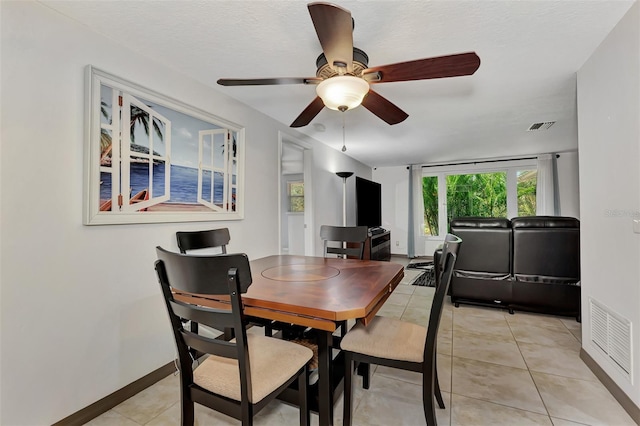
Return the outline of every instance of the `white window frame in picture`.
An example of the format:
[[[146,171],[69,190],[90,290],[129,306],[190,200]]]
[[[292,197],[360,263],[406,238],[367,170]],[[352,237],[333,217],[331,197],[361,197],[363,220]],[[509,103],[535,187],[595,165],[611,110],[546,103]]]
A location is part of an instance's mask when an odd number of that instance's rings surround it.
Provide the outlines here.
[[[244,128],[236,124],[142,86],[105,72],[89,65],[86,69],[86,120],[85,131],[83,224],[88,225],[233,220],[244,219]],[[135,121],[131,113],[134,108],[144,116],[142,121]],[[189,185],[172,185],[171,177]],[[105,155],[104,140],[110,148]],[[103,101],[102,89],[108,93]],[[108,185],[101,186],[108,179]]]

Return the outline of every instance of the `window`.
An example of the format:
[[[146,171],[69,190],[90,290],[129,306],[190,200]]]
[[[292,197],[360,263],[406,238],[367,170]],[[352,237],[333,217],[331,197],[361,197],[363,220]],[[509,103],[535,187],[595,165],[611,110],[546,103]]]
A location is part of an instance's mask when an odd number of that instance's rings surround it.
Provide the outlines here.
[[[295,182],[288,182],[287,189],[289,201],[289,212],[304,212],[304,181],[297,181]]]
[[[424,236],[437,236],[444,235],[452,218],[468,216],[491,217],[508,217],[536,215],[536,195],[537,173],[535,160],[515,160],[497,163],[493,162],[464,165],[427,167],[423,168],[422,190],[424,210]]]
[[[536,199],[537,177],[537,170],[525,170],[517,171],[517,188],[518,210],[518,216],[531,216],[536,215]]]

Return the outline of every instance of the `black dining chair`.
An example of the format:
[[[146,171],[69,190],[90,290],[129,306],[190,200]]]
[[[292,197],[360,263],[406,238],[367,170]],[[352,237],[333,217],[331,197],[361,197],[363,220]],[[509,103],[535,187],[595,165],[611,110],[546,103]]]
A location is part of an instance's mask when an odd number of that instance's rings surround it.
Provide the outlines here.
[[[354,368],[354,362],[382,365],[394,368],[422,373],[423,396],[423,407],[427,425],[437,426],[435,412],[434,395],[440,408],[445,408],[437,377],[436,354],[437,335],[445,298],[451,279],[461,239],[453,236],[446,239],[443,246],[444,266],[439,285],[436,289],[432,304],[427,327],[388,317],[376,316],[366,327],[359,323],[355,326],[342,338],[341,349],[345,356],[344,400],[343,425],[352,425],[352,379]]]
[[[219,229],[193,231],[180,231],[176,232],[177,245],[181,253],[185,254],[192,251],[199,251],[207,249],[218,249],[220,253],[227,254],[226,248],[230,241],[230,234],[228,228],[221,228]],[[190,325],[192,332],[198,333],[198,323],[192,321]],[[234,337],[227,330],[227,339]]]
[[[255,414],[265,407],[290,385],[297,381],[300,416],[300,425],[309,425],[310,415],[307,402],[307,386],[308,364],[314,352],[304,346],[279,339],[246,332],[246,319],[243,313],[242,294],[246,292],[252,282],[250,267],[247,256],[243,254],[226,254],[201,256],[173,253],[157,247],[157,259],[155,267],[169,315],[178,354],[177,364],[180,372],[181,406],[181,422],[182,426],[194,424],[194,402],[203,405],[242,421],[242,425],[251,425]],[[235,339],[229,341],[202,336],[185,329],[182,320],[191,320],[220,331],[231,327],[235,333]],[[176,299],[176,292],[216,295],[223,301],[218,308],[200,306]],[[209,355],[194,369],[192,355],[194,351]]]

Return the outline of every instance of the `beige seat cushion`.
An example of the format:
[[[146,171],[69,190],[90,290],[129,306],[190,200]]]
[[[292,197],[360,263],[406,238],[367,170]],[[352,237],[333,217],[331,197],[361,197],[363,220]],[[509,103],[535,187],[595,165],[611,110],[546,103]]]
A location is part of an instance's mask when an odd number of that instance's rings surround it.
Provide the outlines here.
[[[340,345],[342,349],[352,352],[388,359],[418,362],[423,362],[423,354],[427,331],[425,327],[393,318],[376,316],[366,328],[360,323],[356,324],[343,338]]]
[[[280,339],[251,334],[247,334],[247,338],[250,362],[252,390],[250,397],[252,404],[260,401],[291,377],[311,359],[313,355],[312,349]],[[214,393],[239,401],[241,397],[240,386],[239,368],[236,360],[210,355],[194,370],[194,383]]]

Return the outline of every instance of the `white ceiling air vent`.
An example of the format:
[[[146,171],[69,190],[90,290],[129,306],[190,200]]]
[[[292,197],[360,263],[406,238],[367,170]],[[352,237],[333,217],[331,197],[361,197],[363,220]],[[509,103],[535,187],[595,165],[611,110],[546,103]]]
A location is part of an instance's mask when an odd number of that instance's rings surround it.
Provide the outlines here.
[[[631,322],[615,313],[610,309],[590,298],[591,325],[590,336],[591,341],[604,353],[621,374],[622,374],[632,383],[632,351],[631,328]]]
[[[546,130],[550,128],[555,122],[556,121],[552,121],[548,122],[542,122],[534,123],[526,130],[529,131],[535,131]]]

